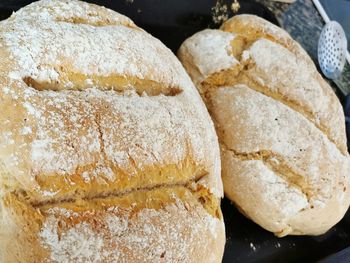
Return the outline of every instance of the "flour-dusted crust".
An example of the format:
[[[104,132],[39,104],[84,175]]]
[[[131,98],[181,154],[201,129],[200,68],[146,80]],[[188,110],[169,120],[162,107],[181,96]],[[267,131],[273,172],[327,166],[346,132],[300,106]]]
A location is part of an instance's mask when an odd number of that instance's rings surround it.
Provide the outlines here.
[[[116,260],[120,262],[196,262],[203,257],[217,263],[221,260],[224,244],[224,228],[219,205],[222,191],[218,142],[215,131],[206,109],[190,79],[174,55],[159,41],[138,27],[128,18],[105,8],[77,1],[44,0],[31,4],[0,23],[0,82],[0,101],[2,108],[0,115],[0,159],[1,163],[0,190],[3,218],[0,225],[2,262],[111,262]],[[118,227],[128,224],[121,237],[108,226]],[[64,204],[69,207],[65,217],[57,210]],[[124,210],[122,219],[110,210]],[[139,230],[139,241],[130,241]],[[84,244],[77,248],[75,238]],[[175,231],[170,233],[167,224]],[[24,231],[18,234],[20,226]]]
[[[306,52],[283,30],[258,17],[247,15],[238,15],[224,23],[220,30],[205,30],[196,34],[184,42],[179,51],[178,55],[201,93],[215,123],[221,145],[224,187],[226,195],[238,206],[243,213],[266,229],[280,236],[291,234],[305,234],[314,235],[324,233],[342,218],[349,205],[350,199],[350,163],[346,145],[344,117],[341,105],[332,90],[322,78]],[[224,33],[225,39],[221,43],[209,40]],[[210,73],[202,70],[203,65],[212,65]],[[230,64],[226,61],[237,61]],[[215,60],[215,52],[219,55]]]

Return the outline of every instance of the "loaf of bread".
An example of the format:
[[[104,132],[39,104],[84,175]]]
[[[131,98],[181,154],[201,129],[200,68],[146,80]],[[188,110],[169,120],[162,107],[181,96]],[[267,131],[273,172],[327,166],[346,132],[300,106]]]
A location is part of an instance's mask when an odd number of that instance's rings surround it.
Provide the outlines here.
[[[81,262],[221,262],[225,241],[224,225],[220,205],[223,190],[220,175],[219,146],[213,124],[200,96],[180,62],[162,43],[139,28],[128,18],[105,8],[77,1],[43,0],[27,6],[0,23],[0,163],[0,263]]]
[[[350,198],[350,171],[349,156],[347,152],[343,110],[336,96],[328,84],[323,80],[309,56],[285,31],[259,17],[248,15],[238,15],[223,24],[219,30],[204,30],[187,39],[180,48],[178,55],[204,99],[215,124],[221,147],[224,190],[227,197],[249,218],[278,236],[293,235],[316,235],[324,233],[341,219],[349,206]]]

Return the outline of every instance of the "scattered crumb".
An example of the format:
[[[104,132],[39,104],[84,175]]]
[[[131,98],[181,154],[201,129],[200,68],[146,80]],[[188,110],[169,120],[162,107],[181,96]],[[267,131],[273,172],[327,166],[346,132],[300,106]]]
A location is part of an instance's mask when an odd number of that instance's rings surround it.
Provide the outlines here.
[[[228,18],[228,10],[227,5],[223,3],[223,0],[217,0],[215,6],[211,8],[212,14],[212,18],[214,23],[219,24],[225,22]]]
[[[256,251],[256,248],[252,242],[250,242],[250,248],[254,251]]]
[[[281,246],[282,245],[278,242],[275,246],[276,248],[280,248]]]
[[[234,0],[232,4],[231,5],[231,10],[235,13],[237,13],[240,8],[240,4],[239,4],[238,0]]]
[[[213,23],[220,24],[224,22],[228,19],[230,10],[229,9],[227,5],[225,4],[223,0],[217,0],[215,4],[216,5],[211,8],[212,14]],[[238,0],[233,0],[230,6],[231,10],[233,13],[237,13],[240,8],[240,4],[239,4]]]

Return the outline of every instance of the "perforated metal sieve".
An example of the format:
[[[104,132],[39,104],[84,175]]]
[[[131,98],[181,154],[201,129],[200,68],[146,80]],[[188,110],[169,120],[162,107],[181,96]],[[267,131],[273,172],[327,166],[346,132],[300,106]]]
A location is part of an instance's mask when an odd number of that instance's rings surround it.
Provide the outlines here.
[[[320,36],[318,44],[318,59],[320,67],[322,71],[327,78],[334,79],[338,78],[341,74],[344,68],[346,60],[350,63],[350,56],[347,50],[347,41],[345,33],[342,27],[338,22],[334,21],[330,21],[329,17],[318,0],[312,0],[321,16],[324,20],[326,24],[323,29]]]
[[[327,78],[334,79],[340,76],[343,70],[346,61],[347,45],[347,41],[345,33],[342,27],[338,22],[334,21],[329,21],[324,27],[321,33],[318,44],[318,60],[322,71]]]

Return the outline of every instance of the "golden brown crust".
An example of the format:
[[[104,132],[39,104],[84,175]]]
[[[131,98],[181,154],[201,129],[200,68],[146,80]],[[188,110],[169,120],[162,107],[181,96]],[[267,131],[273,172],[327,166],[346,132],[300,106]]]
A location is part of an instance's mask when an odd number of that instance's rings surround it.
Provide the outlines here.
[[[252,219],[270,231],[282,236],[290,233],[295,234],[322,234],[341,219],[348,207],[350,195],[348,174],[349,168],[349,158],[342,155],[333,143],[304,117],[283,104],[245,86],[238,85],[233,88],[219,88],[211,94],[211,110],[213,118],[217,124],[217,128],[221,141],[223,173],[223,177],[226,195],[240,206],[243,211]],[[306,214],[312,218],[318,218],[311,223],[308,218],[302,217]],[[231,105],[223,111],[221,105]]]
[[[3,202],[2,215],[9,215],[0,222],[0,235],[7,237],[0,247],[3,263],[14,258],[19,262],[25,259],[29,262],[60,262],[73,261],[110,262],[115,258],[127,262],[148,262],[159,261],[182,262],[182,257],[189,262],[208,257],[213,262],[220,262],[223,253],[224,243],[224,227],[220,210],[222,191],[218,142],[213,125],[202,101],[188,76],[175,56],[160,42],[135,25],[128,18],[107,9],[77,1],[46,0],[33,3],[14,14],[7,20],[0,22],[0,83],[0,101],[5,110],[0,113],[0,145],[0,196]],[[125,230],[125,235],[133,239],[135,231],[151,221],[151,226],[142,232],[139,237],[160,239],[155,243],[149,243],[149,249],[135,247],[140,244],[126,241],[118,245],[118,236],[110,236],[104,227],[106,218],[112,216],[96,204],[128,196],[129,203],[150,203],[154,198],[150,193],[156,191],[166,191],[171,198],[159,195],[160,204],[151,208],[143,207],[136,211],[131,209],[123,223],[130,225],[130,231]],[[45,207],[58,208],[68,202],[72,212],[83,203],[84,218],[73,222],[67,232],[82,236],[83,243],[89,242],[89,237],[82,235],[87,231],[91,234],[103,229],[103,236],[94,236],[96,243],[90,244],[85,250],[98,250],[95,255],[84,256],[81,250],[73,251],[69,240],[58,245],[50,247],[62,225],[53,224],[50,229],[51,236],[40,236],[48,222],[57,218],[55,214],[48,214]],[[160,257],[153,251],[161,246],[161,240],[168,249],[167,256]],[[93,211],[102,209],[98,228],[93,225]],[[185,222],[171,235],[165,224],[176,225],[179,220]],[[62,248],[58,253],[68,256],[57,259],[56,248]],[[123,204],[118,202],[109,204],[116,209]],[[200,246],[209,248],[204,254],[200,254]],[[189,212],[182,207],[195,203]],[[176,190],[179,186],[186,194],[186,198]],[[151,236],[154,231],[169,233]],[[201,230],[206,236],[207,244],[200,235]],[[180,236],[186,229],[200,232],[189,232]],[[17,233],[19,228],[25,228],[22,234]],[[13,247],[9,241],[15,238]],[[121,245],[120,256],[116,254]],[[137,219],[143,212],[145,217]],[[103,244],[108,241],[115,245]],[[208,228],[214,222],[214,228]],[[104,255],[113,252],[112,256]]]
[[[256,40],[260,38],[264,38],[283,46],[290,51],[299,58],[305,61],[310,67],[315,68],[315,66],[311,59],[302,47],[295,41],[291,37],[288,33],[279,27],[267,21],[262,18],[252,15],[239,15],[232,18],[223,23],[219,30],[227,32],[234,33],[242,36],[247,42],[251,42]]]
[[[5,249],[5,258],[4,263],[11,262],[155,262],[221,262],[225,238],[223,221],[215,217],[210,216],[189,190],[181,186],[174,187],[135,192],[118,197],[79,201],[45,205],[34,209],[15,195],[10,195],[5,198],[3,205],[6,213],[8,225],[4,232],[2,245]],[[11,239],[14,232],[18,234],[15,240]]]
[[[345,154],[347,153],[345,129],[339,129],[344,123],[342,116],[342,109],[338,99],[335,94],[318,72],[314,64],[311,59],[302,47],[295,41],[290,36],[287,32],[261,18],[248,15],[240,15],[229,20],[221,26],[221,30],[244,36],[247,42],[251,44],[261,38],[272,41],[264,43],[273,46],[273,43],[279,44],[271,48],[266,46],[258,45],[257,50],[267,50],[264,52],[258,51],[258,58],[262,61],[271,61],[262,56],[268,54],[267,49],[274,53],[276,57],[270,65],[257,66],[258,70],[249,70],[245,72],[252,81],[256,80],[265,81],[265,89],[269,89],[282,96],[296,109],[300,110],[312,120],[338,147]],[[250,68],[248,60],[253,60],[249,63],[257,63],[254,59],[250,58],[243,62],[244,66]],[[294,58],[285,50],[281,46],[285,48],[290,52],[294,54]],[[277,83],[273,83],[273,79],[278,79]],[[277,90],[276,84],[282,86]],[[277,71],[271,72],[272,67]],[[270,72],[263,71],[268,68]],[[313,89],[308,88],[313,85]]]
[[[258,17],[247,15],[238,15],[229,20],[218,30],[205,30],[196,34],[184,42],[177,54],[193,80],[205,101],[214,121],[221,145],[224,187],[225,193],[240,209],[243,213],[266,229],[280,236],[291,234],[299,235],[304,234],[315,235],[323,233],[340,220],[346,211],[350,201],[349,191],[350,183],[349,173],[350,163],[347,151],[343,111],[339,101],[333,91],[322,78],[306,52],[283,30]]]

